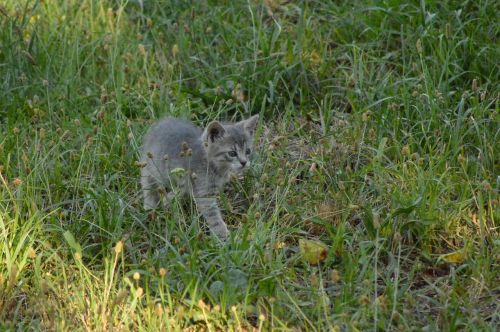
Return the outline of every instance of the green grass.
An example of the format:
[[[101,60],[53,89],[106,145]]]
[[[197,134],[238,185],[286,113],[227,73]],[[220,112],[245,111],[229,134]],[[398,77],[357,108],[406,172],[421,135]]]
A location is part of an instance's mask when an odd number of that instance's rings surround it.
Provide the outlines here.
[[[0,3],[0,297],[0,330],[77,330],[324,330],[348,331],[381,330],[496,330],[500,323],[499,293],[500,145],[500,32],[499,1],[289,1],[203,1],[192,4],[185,1],[7,0]],[[142,210],[136,162],[143,134],[151,123],[165,114],[188,118],[201,125],[213,119],[234,120],[261,113],[255,162],[243,181],[234,181],[220,199],[232,236],[224,247],[211,238],[190,201],[181,202],[151,218]],[[329,247],[327,258],[315,267],[302,259],[298,243],[300,239],[318,239]]]

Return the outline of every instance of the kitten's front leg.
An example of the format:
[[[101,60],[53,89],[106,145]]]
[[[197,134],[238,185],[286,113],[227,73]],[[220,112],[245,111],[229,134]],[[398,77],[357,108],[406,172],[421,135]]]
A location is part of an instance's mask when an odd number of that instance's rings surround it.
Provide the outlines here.
[[[175,194],[174,192],[169,192],[165,194],[162,200],[163,207],[166,209],[168,209],[170,207],[171,203],[174,199],[176,195]]]
[[[157,185],[151,177],[147,175],[148,176],[142,176],[141,180],[142,190],[143,190],[144,208],[145,210],[149,210],[156,209],[160,201],[160,195],[157,188]]]
[[[215,197],[198,197],[194,199],[199,210],[207,222],[211,231],[222,241],[226,240],[229,234],[227,227],[223,219]]]

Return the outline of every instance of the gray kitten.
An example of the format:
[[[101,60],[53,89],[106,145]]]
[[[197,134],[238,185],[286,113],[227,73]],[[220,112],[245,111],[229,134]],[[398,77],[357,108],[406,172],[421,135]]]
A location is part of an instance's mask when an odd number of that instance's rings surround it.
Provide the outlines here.
[[[235,123],[221,123],[217,121],[213,121],[203,130],[186,121],[173,118],[166,118],[158,122],[150,129],[145,138],[141,155],[141,161],[143,166],[141,170],[141,184],[144,196],[144,209],[154,209],[160,204],[160,191],[167,190],[165,202],[167,206],[175,195],[172,191],[178,189],[181,193],[191,195],[194,199],[198,209],[206,220],[211,231],[223,241],[228,237],[228,229],[222,218],[217,202],[216,197],[228,181],[231,173],[240,173],[249,167],[252,152],[255,129],[259,116],[255,115],[248,119]]]

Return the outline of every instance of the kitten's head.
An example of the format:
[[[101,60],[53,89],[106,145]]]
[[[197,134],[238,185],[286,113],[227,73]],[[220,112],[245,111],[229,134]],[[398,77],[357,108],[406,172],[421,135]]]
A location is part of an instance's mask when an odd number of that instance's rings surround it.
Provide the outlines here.
[[[253,151],[253,143],[255,130],[259,116],[255,115],[248,119],[232,124],[223,124],[217,121],[213,121],[205,128],[202,139],[205,143],[208,161],[217,169],[225,171],[229,170],[236,173],[240,173],[250,166],[250,158]]]

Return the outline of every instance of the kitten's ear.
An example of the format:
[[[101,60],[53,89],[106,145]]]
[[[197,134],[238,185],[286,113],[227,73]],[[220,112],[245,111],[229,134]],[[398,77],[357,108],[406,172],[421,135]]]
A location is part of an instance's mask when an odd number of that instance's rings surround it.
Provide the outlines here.
[[[254,135],[256,127],[259,117],[259,115],[255,115],[246,120],[242,121],[244,128],[252,135]]]
[[[203,134],[203,140],[206,141],[210,140],[210,142],[214,142],[217,138],[218,139],[222,138],[225,134],[225,130],[221,123],[217,121],[212,121],[206,128]]]

